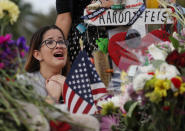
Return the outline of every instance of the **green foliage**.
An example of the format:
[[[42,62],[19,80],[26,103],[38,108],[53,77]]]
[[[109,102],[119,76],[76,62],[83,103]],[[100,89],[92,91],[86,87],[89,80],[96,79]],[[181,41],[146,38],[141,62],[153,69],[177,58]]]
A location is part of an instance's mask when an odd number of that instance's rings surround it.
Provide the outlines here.
[[[178,40],[171,36],[169,38],[172,43],[174,48],[178,50],[179,46],[180,45]]]
[[[108,102],[107,104],[103,104],[102,107],[101,114],[104,115],[111,115],[115,113],[117,113],[118,109],[117,106],[116,108],[112,102]]]
[[[31,85],[27,85],[21,84],[23,83],[16,79],[16,76],[9,76],[4,70],[0,70],[0,77],[1,75],[0,84],[0,130],[7,131],[12,131],[33,130],[29,124],[25,119],[25,117],[19,112],[22,111],[26,113],[28,118],[32,116],[30,116],[28,111],[27,113],[22,106],[18,101],[22,101],[28,103],[33,104],[40,110],[41,114],[43,114],[46,119],[51,120],[53,119],[48,116],[48,111],[54,112],[55,111],[59,112],[62,114],[66,114],[64,113],[63,113],[49,104],[45,102],[45,100],[41,97],[36,94],[35,93]],[[46,113],[46,108],[48,109]]]
[[[13,39],[17,39],[18,37],[23,36],[29,41],[33,33],[38,29],[43,26],[48,25],[55,24],[56,16],[57,15],[56,10],[55,8],[51,9],[51,10],[48,14],[44,14],[36,12],[33,11],[33,8],[31,4],[29,3],[23,2],[23,0],[10,0],[16,3],[20,10],[20,15],[16,23],[8,26],[5,33],[12,33],[13,35]],[[28,43],[29,45],[29,42]]]
[[[148,102],[143,105],[140,104],[134,101],[128,101],[125,105],[124,107],[127,111],[127,115],[125,116],[120,115],[120,119],[119,126],[118,126],[114,128],[115,130],[113,131],[136,131],[134,130],[141,131],[180,131],[185,129],[184,121],[185,119],[185,114],[183,113],[179,113],[185,111],[185,107],[184,96],[179,96],[175,99],[170,99],[169,97],[168,101],[164,101],[157,104],[157,103]]]

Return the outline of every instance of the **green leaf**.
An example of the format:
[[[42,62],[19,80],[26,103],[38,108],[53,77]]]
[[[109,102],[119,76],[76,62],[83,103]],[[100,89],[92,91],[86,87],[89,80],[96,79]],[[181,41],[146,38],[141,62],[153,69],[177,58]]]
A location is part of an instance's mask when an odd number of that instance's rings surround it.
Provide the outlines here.
[[[183,49],[182,48],[181,53],[185,53],[185,49]]]
[[[127,101],[124,105],[124,109],[127,111],[125,112],[128,112],[130,107],[135,101],[129,100],[131,101]]]
[[[134,110],[137,106],[138,104],[138,102],[134,102],[130,107],[128,112],[127,115],[129,117],[131,117]]]
[[[179,45],[179,41],[178,40],[171,36],[169,38],[173,45],[175,49],[178,49],[180,44]]]

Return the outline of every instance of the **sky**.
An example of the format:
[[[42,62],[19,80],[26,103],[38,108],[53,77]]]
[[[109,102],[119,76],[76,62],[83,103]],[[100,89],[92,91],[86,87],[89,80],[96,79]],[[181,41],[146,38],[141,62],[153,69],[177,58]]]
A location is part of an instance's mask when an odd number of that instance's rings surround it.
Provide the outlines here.
[[[55,4],[56,0],[23,0],[23,2],[30,3],[31,3],[33,8],[34,12],[40,12],[44,14],[50,13],[49,12],[52,7],[54,7],[55,9]]]

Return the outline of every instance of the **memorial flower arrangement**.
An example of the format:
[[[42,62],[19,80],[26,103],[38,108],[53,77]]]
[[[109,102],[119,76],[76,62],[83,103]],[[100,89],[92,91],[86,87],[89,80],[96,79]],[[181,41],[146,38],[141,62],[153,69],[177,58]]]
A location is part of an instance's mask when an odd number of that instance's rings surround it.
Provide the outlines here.
[[[2,70],[7,71],[10,73],[11,69],[14,73],[15,71],[19,65],[18,63],[21,63],[25,56],[25,54],[28,50],[28,46],[26,45],[26,41],[24,37],[21,37],[16,40],[13,40],[12,38],[12,34],[8,33],[6,35],[6,27],[15,23],[17,20],[19,16],[20,12],[19,8],[14,2],[7,0],[0,0],[0,31],[1,29],[0,36],[0,69],[4,69]]]
[[[145,61],[139,65],[133,65],[138,67],[134,69],[136,69],[133,76],[129,76],[129,70],[124,78],[119,78],[122,82],[121,91],[122,91],[118,96],[117,92],[111,96],[111,98],[105,98],[98,102],[99,111],[100,115],[101,130],[106,131],[126,131],[139,130],[143,131],[148,130],[154,131],[163,130],[168,131],[179,130],[185,130],[184,119],[185,121],[185,54],[185,18],[179,11],[175,6],[169,4],[164,1],[160,0],[160,4],[165,8],[169,7],[173,7],[175,11],[174,12],[167,12],[172,16],[181,24],[181,31],[172,33],[169,39],[171,41],[164,41],[160,40],[161,42],[154,43],[149,46],[147,50],[148,55],[143,58]]]
[[[185,118],[185,70],[185,37],[184,33],[185,29],[184,29],[179,33],[174,33],[170,37],[170,41],[161,42],[153,44],[149,46],[147,52],[150,54],[146,56],[150,62],[144,62],[145,64],[138,66],[134,76],[130,78],[125,75],[124,80],[128,79],[128,81],[122,85],[123,91],[120,95],[115,95],[111,98],[105,99],[99,102],[101,117],[101,128],[106,131],[111,130],[119,131],[138,130],[165,130],[169,131],[176,130],[184,130],[185,128],[184,122]]]
[[[118,95],[114,96],[110,99],[99,102],[101,111],[100,112],[102,116],[101,121],[101,126],[102,130],[106,130],[106,129],[118,131],[120,130],[124,131],[131,130],[184,130],[185,128],[183,121],[185,117],[185,81],[183,77],[178,69],[175,65],[168,64],[167,62],[160,60],[153,60],[150,65],[144,66],[139,66],[136,74],[133,78],[128,85],[123,85],[125,90],[122,94],[118,96]],[[166,60],[167,59],[171,53],[166,56]]]

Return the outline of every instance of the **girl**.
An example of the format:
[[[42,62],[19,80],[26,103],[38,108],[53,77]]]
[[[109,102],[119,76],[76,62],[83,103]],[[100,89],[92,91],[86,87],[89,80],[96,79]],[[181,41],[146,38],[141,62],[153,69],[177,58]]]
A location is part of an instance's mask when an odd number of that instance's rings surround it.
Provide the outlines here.
[[[47,26],[43,27],[33,34],[32,38],[31,38],[29,54],[26,62],[25,69],[28,73],[28,77],[29,76],[35,80],[30,79],[30,83],[34,86],[35,91],[40,95],[44,97],[45,97],[46,101],[51,104],[58,103],[61,95],[62,93],[63,86],[65,79],[64,74],[66,73],[66,69],[63,67],[66,65],[67,55],[67,40],[65,40],[62,30],[55,25],[50,25],[52,26]],[[62,72],[63,75],[61,75]]]

